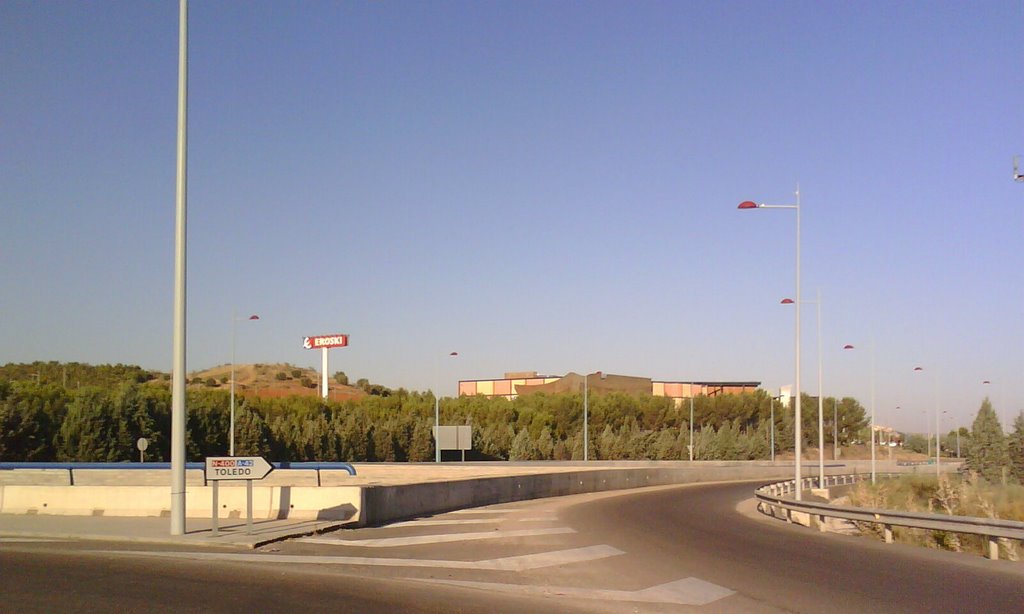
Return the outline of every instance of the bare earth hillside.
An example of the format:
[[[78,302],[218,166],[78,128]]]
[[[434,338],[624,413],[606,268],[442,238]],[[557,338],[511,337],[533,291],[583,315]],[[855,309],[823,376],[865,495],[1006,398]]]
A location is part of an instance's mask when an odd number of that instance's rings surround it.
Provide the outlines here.
[[[295,395],[319,396],[320,374],[313,369],[284,364],[235,364],[235,387],[236,395],[253,395],[264,398],[271,398]],[[199,388],[208,387],[211,380],[216,384],[215,388],[228,389],[230,385],[231,365],[222,365],[209,369],[191,373],[188,378],[190,388]],[[367,394],[361,389],[329,381],[330,400],[345,400],[362,398]],[[193,384],[197,379],[203,382]]]

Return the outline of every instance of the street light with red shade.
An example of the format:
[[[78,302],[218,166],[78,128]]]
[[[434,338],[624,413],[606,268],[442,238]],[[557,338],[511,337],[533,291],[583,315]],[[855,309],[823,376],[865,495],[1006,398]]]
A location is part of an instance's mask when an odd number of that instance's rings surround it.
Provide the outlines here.
[[[819,488],[825,488],[824,449],[823,371],[822,337],[821,328],[821,295],[819,290],[815,301],[804,301],[816,305],[816,310],[818,365],[818,419],[819,441]],[[795,304],[795,300],[788,298],[781,299],[781,304],[786,305],[790,305]]]
[[[872,338],[870,349],[870,402],[871,408],[870,433],[871,469],[872,483],[876,483],[876,444],[875,429],[876,425],[875,402],[875,356],[874,341]],[[854,345],[850,344],[845,344],[843,350],[852,350],[856,349]]]
[[[737,208],[742,210],[757,209],[792,209],[796,211],[795,254],[795,285],[796,289],[795,306],[795,379],[794,384],[795,402],[794,411],[795,433],[795,499],[802,500],[801,467],[801,448],[802,428],[800,370],[800,303],[801,297],[800,278],[800,192],[798,184],[795,194],[797,203],[790,205],[772,205],[750,201],[742,201]]]
[[[236,323],[241,320],[246,320],[251,321],[260,319],[258,315],[253,314],[246,318],[239,318],[233,312],[232,319],[232,346],[231,369],[230,405],[229,448],[229,456],[235,456],[235,351]]]
[[[940,454],[941,450],[940,437],[940,417],[938,391],[938,384],[937,375],[934,371],[932,372],[934,385],[935,407],[935,434],[936,444],[935,448],[936,460],[936,474],[938,478],[941,475],[940,462]],[[914,368],[914,372],[924,372],[924,368],[919,366]]]

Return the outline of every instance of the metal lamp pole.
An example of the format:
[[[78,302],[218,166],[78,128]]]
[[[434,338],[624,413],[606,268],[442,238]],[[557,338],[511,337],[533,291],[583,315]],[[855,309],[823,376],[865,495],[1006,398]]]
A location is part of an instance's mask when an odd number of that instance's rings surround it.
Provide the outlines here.
[[[233,310],[232,317],[232,331],[231,354],[231,370],[230,399],[229,456],[235,456],[235,358],[236,336],[236,324],[239,319]],[[251,315],[246,320],[259,320],[259,315]]]
[[[774,464],[775,458],[775,440],[774,397],[770,397],[770,413],[771,427],[770,431],[771,435],[771,460]]]
[[[833,456],[833,460],[838,460],[838,413],[837,409],[838,403],[838,399],[834,397],[834,427]]]
[[[694,459],[694,447],[693,443],[694,429],[694,401],[692,387],[691,385],[690,397],[689,400],[690,412],[689,429],[690,433],[689,444],[689,459],[692,463]]]
[[[187,65],[188,15],[187,0],[179,0],[179,61],[177,123],[175,265],[174,280],[173,332],[172,416],[171,425],[171,512],[170,535],[181,535],[185,533],[185,511],[186,409],[185,404],[186,302],[187,146]]]
[[[589,416],[588,397],[588,386],[589,374],[584,374],[584,393],[583,397],[584,413],[583,436],[583,460],[588,462],[589,436],[589,427],[588,420]]]
[[[870,433],[871,465],[871,470],[872,484],[876,483],[876,448],[875,428],[876,424],[875,401],[875,345],[873,337],[870,343],[870,355],[871,359],[870,370],[870,398],[871,410]],[[855,346],[848,344],[844,346],[844,350],[850,350],[855,349]]]
[[[824,431],[823,408],[823,367],[821,321],[821,295],[820,288],[817,292],[817,297],[815,301],[804,301],[808,303],[813,303],[816,307],[816,313],[818,356],[818,419],[819,441],[819,488],[824,488]],[[781,301],[782,304],[793,304],[794,300],[786,298]]]
[[[940,462],[940,456],[941,448],[939,431],[940,427],[939,399],[938,392],[938,386],[937,373],[933,372],[934,391],[935,403],[935,449],[936,471],[937,478],[941,475]],[[919,366],[914,368],[914,372],[922,372],[925,370]]]
[[[441,451],[439,437],[440,433],[439,429],[440,425],[439,419],[440,397],[440,392],[435,394],[435,423],[434,428],[435,450],[435,462],[440,463],[441,461]],[[449,357],[457,357],[459,353],[454,351],[449,353]],[[435,358],[435,372],[437,363]],[[439,392],[441,387],[439,386]]]
[[[749,201],[744,201],[738,205],[738,209],[794,209],[796,214],[796,224],[795,241],[796,245],[795,272],[796,299],[795,304],[795,384],[795,409],[794,413],[795,427],[795,500],[802,500],[801,469],[801,447],[802,429],[800,373],[800,305],[801,300],[800,275],[800,192],[798,183],[795,195],[797,202],[793,205],[771,205]]]
[[[589,457],[589,406],[588,383],[590,374],[586,374],[584,377],[584,424],[583,428],[584,450],[584,461],[588,461]],[[595,374],[602,380],[606,379],[606,374],[600,371]]]

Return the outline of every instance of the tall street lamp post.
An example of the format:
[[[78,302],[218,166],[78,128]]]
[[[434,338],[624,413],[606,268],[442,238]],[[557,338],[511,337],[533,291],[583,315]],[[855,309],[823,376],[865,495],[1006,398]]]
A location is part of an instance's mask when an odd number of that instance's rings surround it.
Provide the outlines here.
[[[188,13],[187,0],[179,0],[178,96],[177,117],[175,249],[173,315],[173,345],[171,435],[171,512],[170,535],[185,535],[186,502],[185,475],[187,417],[185,404],[186,352],[186,278],[187,214],[187,117]]]
[[[800,303],[801,299],[800,280],[800,192],[798,184],[795,194],[796,203],[791,205],[771,205],[749,201],[741,202],[737,207],[742,210],[755,209],[792,209],[796,212],[795,251],[795,288],[796,292],[795,309],[795,375],[795,408],[794,412],[795,430],[795,500],[802,500],[801,473],[801,445],[802,431],[801,418],[800,355]]]
[[[824,431],[823,408],[823,370],[822,347],[821,320],[821,297],[819,288],[816,299],[817,300],[804,302],[815,304],[816,310],[818,364],[818,420],[819,442],[819,488],[824,488]],[[782,304],[794,304],[793,299],[786,298],[781,301]]]
[[[834,428],[833,449],[833,461],[838,460],[838,413],[837,409],[838,405],[838,398],[834,397],[834,417],[833,424]]]
[[[440,432],[439,412],[440,406],[440,385],[439,388],[439,392],[435,394],[435,421],[434,430],[435,452],[435,462],[440,463],[441,461],[441,451],[439,438]],[[453,358],[458,356],[458,352],[452,351],[448,356]],[[435,359],[435,372],[436,370],[436,361]]]
[[[690,415],[689,424],[689,443],[688,447],[689,455],[689,459],[692,463],[694,459],[694,448],[693,444],[694,428],[694,402],[692,386],[691,387],[689,402]],[[774,455],[774,449],[773,451],[773,457]]]
[[[583,436],[583,460],[588,462],[589,458],[589,385],[588,385],[590,374],[585,374],[584,379],[583,397],[584,413]],[[596,373],[602,381],[607,377],[604,373],[599,371]],[[691,444],[692,442],[692,432],[691,434]]]
[[[938,390],[938,385],[937,374],[933,371],[934,392],[935,402],[935,450],[936,472],[937,478],[941,475],[940,462],[941,445],[939,440],[940,424],[940,416]],[[914,368],[914,372],[923,372],[924,368],[919,366]]]
[[[235,358],[236,336],[236,324],[240,319],[233,311],[232,318],[231,360],[230,408],[229,447],[229,456],[235,456]],[[244,320],[252,321],[260,319],[258,315],[252,315]]]
[[[872,484],[876,483],[876,443],[875,430],[876,424],[875,401],[875,344],[873,338],[870,347],[870,402],[871,408],[870,433],[871,469],[871,474]],[[846,344],[843,349],[846,350],[852,350],[856,347],[850,344]]]

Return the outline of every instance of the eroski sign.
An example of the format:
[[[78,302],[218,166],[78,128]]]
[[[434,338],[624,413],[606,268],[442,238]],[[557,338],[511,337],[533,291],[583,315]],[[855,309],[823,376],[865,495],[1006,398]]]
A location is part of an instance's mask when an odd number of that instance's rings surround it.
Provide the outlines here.
[[[344,334],[335,334],[337,335],[309,336],[303,338],[303,349],[333,348],[338,347],[348,347],[348,335]]]

